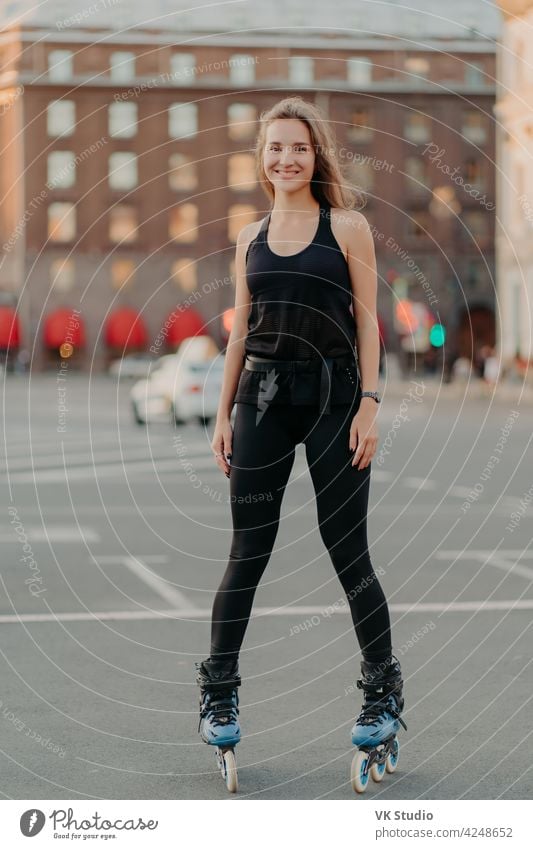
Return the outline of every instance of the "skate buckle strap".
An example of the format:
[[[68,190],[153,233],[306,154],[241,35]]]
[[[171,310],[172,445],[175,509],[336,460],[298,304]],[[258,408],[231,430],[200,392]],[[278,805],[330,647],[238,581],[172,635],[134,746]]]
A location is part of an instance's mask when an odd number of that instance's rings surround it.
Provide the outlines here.
[[[372,721],[382,715],[383,711],[387,712],[400,722],[404,729],[407,730],[407,726],[401,717],[399,712],[394,705],[387,701],[389,695],[393,694],[393,690],[388,692],[384,690],[383,684],[372,683],[361,679],[357,679],[356,686],[372,696],[381,695],[381,698],[374,698],[362,707],[359,717],[365,724],[372,724]]]
[[[199,732],[202,719],[211,713],[213,717],[212,721],[214,725],[226,725],[235,720],[239,714],[239,708],[234,702],[228,699],[226,694],[220,694],[218,697],[214,697],[208,700],[201,705],[198,729]]]

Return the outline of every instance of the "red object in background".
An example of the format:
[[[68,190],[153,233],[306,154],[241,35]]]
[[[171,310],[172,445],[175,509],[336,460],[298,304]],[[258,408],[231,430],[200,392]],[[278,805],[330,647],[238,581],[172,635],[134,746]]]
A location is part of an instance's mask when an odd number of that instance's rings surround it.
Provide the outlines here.
[[[148,336],[145,325],[141,317],[136,310],[126,307],[118,309],[109,316],[106,323],[105,334],[105,340],[108,347],[115,348],[123,350],[132,348],[141,349],[145,348]]]
[[[55,311],[46,317],[44,325],[44,343],[47,348],[54,349],[58,349],[67,341],[71,343],[74,348],[84,347],[85,343],[85,334],[82,318],[68,309],[64,308]]]
[[[233,324],[235,312],[235,308],[228,308],[223,312],[222,319],[222,330],[225,337],[228,338],[231,332]]]
[[[183,311],[178,308],[169,315],[167,321],[169,325],[167,336],[167,344],[172,347],[176,347],[185,339],[199,335],[209,335],[203,319],[194,309],[188,308]]]
[[[18,348],[20,344],[20,326],[18,317],[15,310],[9,306],[0,306],[0,349],[4,349]]]

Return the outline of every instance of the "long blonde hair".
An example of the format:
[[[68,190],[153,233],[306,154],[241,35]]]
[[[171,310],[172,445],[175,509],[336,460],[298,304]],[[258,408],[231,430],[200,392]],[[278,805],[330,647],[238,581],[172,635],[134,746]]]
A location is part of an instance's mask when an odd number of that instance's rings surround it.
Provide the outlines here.
[[[283,99],[259,115],[260,127],[256,140],[255,155],[255,164],[258,181],[270,201],[274,201],[275,193],[272,184],[267,178],[263,165],[263,152],[266,141],[267,128],[276,119],[299,119],[308,127],[315,152],[315,168],[310,188],[313,196],[322,205],[327,204],[335,208],[352,209],[365,207],[366,198],[363,192],[350,181],[345,175],[339,159],[335,134],[331,124],[316,105],[305,100],[300,96],[292,96]]]

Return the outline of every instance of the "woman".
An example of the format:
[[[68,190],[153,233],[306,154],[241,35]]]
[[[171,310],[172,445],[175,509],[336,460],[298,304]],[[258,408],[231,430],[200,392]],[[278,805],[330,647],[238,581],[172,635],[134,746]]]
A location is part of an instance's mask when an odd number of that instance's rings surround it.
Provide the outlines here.
[[[379,337],[376,311],[377,279],[373,240],[367,220],[354,208],[358,192],[345,189],[332,130],[317,107],[299,97],[288,97],[262,114],[255,159],[260,181],[273,206],[267,217],[243,228],[237,239],[235,317],[227,348],[223,386],[212,445],[217,464],[230,480],[233,538],[227,568],[213,603],[210,658],[196,664],[200,689],[200,735],[210,745],[233,746],[241,737],[238,717],[239,655],[255,592],[270,557],[278,528],[281,504],[298,443],[303,441],[316,496],[320,533],[348,599],[354,627],[362,654],[360,687],[365,691],[364,705],[352,731],[352,743],[360,746],[388,739],[398,728],[403,704],[401,666],[392,653],[389,612],[385,597],[369,558],[366,529],[371,460],[377,448]],[[233,433],[230,418],[234,401],[237,407]]]

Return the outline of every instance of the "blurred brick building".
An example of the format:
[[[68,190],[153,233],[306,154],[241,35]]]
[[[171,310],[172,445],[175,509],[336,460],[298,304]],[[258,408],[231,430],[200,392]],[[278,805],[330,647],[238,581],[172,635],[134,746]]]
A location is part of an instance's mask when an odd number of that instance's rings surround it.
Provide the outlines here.
[[[265,215],[267,199],[255,182],[252,155],[259,113],[286,94],[299,94],[318,103],[335,126],[342,161],[349,175],[368,195],[364,213],[374,230],[380,280],[378,309],[386,327],[391,330],[394,281],[399,277],[416,299],[430,298],[429,307],[450,329],[469,325],[472,310],[481,310],[480,334],[494,333],[494,144],[495,50],[499,17],[478,2],[454,3],[456,25],[430,14],[412,18],[399,7],[384,22],[382,12],[362,13],[369,5],[354,2],[323,11],[324,21],[305,19],[305,4],[296,1],[278,18],[274,1],[264,21],[254,18],[258,3],[180,13],[181,2],[152,3],[148,22],[144,3],[107,0],[91,7],[75,2],[50,4],[34,10],[31,3],[9,3],[28,12],[18,24],[5,15],[0,40],[0,347],[25,345],[37,369],[55,363],[63,326],[70,325],[75,364],[100,369],[120,350],[152,347],[172,313],[170,345],[179,341],[181,322],[202,322],[220,345],[224,340],[221,316],[235,299],[232,276],[236,233],[243,224]],[[8,319],[16,307],[18,322]]]

